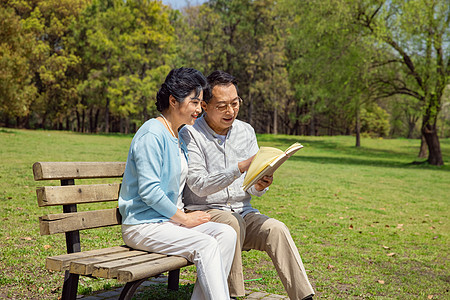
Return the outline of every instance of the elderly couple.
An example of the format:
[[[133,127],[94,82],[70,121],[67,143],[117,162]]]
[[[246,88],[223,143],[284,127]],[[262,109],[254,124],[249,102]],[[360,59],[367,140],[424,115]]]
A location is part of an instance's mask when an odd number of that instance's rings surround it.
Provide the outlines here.
[[[236,119],[242,100],[238,95],[237,82],[233,76],[222,71],[215,71],[206,78],[199,71],[189,68],[181,68],[170,71],[157,94],[156,106],[161,115],[145,122],[139,129],[131,142],[119,198],[119,209],[122,216],[122,236],[127,245],[136,249],[184,257],[196,265],[197,279],[191,299],[229,299],[245,295],[241,255],[241,251],[253,249],[267,252],[273,262],[290,299],[312,299],[314,292],[306,273],[298,251],[288,229],[282,222],[259,213],[250,203],[251,197],[264,195],[273,179],[267,175],[244,193],[242,186],[244,175],[258,149],[255,132],[249,124]],[[203,108],[204,114],[198,118]]]

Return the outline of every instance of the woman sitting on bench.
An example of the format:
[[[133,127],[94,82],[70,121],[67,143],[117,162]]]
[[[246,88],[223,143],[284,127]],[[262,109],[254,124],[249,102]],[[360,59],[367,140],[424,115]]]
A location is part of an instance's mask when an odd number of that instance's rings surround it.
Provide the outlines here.
[[[181,68],[170,71],[157,94],[157,108],[161,113],[159,117],[148,120],[139,129],[131,142],[119,198],[119,209],[122,216],[122,235],[126,244],[132,248],[169,255],[181,256],[195,264],[197,269],[197,279],[191,299],[229,299],[227,280],[233,259],[236,240],[236,232],[226,224],[210,222],[210,214],[201,211],[183,213],[182,193],[187,173],[187,149],[184,142],[178,135],[178,129],[184,124],[193,124],[200,113],[203,92],[207,87],[207,80],[199,71],[189,68]]]

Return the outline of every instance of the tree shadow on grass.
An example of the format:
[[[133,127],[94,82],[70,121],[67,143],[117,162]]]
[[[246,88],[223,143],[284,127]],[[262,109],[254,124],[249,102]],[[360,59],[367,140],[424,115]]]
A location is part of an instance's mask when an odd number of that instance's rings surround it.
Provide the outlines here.
[[[306,147],[303,149],[311,148],[324,152],[325,156],[313,155],[308,155],[307,151],[301,150],[294,155],[290,160],[303,161],[308,161],[314,163],[329,164],[379,166],[391,168],[421,169],[441,171],[450,171],[450,167],[446,165],[438,167],[428,164],[425,159],[419,159],[415,157],[413,153],[419,150],[420,141],[411,141],[418,145],[406,144],[394,149],[389,149],[375,148],[366,146],[356,147],[344,140],[336,141],[330,140],[337,137],[330,137],[330,139],[307,140],[302,144]],[[263,135],[258,137],[258,141],[265,143],[272,143],[274,147],[284,150],[283,147],[299,141],[302,137],[294,136],[290,136],[274,137]],[[442,153],[444,157],[448,156],[446,149],[442,149]],[[444,145],[449,140],[442,140]],[[326,155],[327,151],[334,155]]]
[[[336,142],[331,140],[334,138],[339,138],[339,136],[334,137],[320,137],[316,140],[308,140],[301,142],[305,147],[309,147],[320,150],[329,150],[335,153],[340,153],[350,155],[378,157],[381,156],[386,157],[396,155],[410,156],[416,149],[418,154],[420,142],[418,140],[416,145],[406,145],[396,150],[371,148],[364,145],[364,144],[360,147],[355,147],[354,143],[350,144],[344,140],[338,141]],[[294,136],[274,137],[272,138],[264,136],[260,136],[257,141],[267,143],[273,143],[274,147],[282,147],[285,145],[289,145],[301,141],[301,137]],[[323,140],[319,138],[325,138]]]
[[[338,156],[334,157],[328,156],[313,156],[297,155],[292,157],[288,160],[302,162],[309,162],[319,164],[333,164],[346,165],[371,166],[391,168],[416,169],[439,171],[450,172],[450,166],[443,166],[439,167],[431,165],[425,162],[423,163],[414,163],[416,162],[406,163],[400,162],[387,159],[384,160],[380,159],[366,159],[354,157],[342,157]]]

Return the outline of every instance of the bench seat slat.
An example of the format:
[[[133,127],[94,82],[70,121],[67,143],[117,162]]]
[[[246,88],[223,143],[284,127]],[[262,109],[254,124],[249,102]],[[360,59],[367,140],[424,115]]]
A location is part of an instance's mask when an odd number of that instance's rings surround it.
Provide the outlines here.
[[[192,264],[183,257],[172,256],[144,263],[119,269],[117,273],[117,279],[122,282],[129,282],[146,278],[158,275],[164,272],[175,270],[186,266]]]
[[[125,169],[125,162],[36,162],[33,166],[34,180],[52,180],[75,179],[100,178],[107,178],[122,177]]]
[[[65,232],[103,227],[121,224],[121,217],[117,207],[112,209],[106,209],[102,210],[55,214],[46,215],[39,218],[40,224],[40,231],[41,235],[46,235],[58,233],[65,233]]]
[[[38,205],[41,207],[59,205],[76,204],[100,202],[113,201],[117,201],[120,187],[120,183],[114,183],[110,184],[80,185],[54,186],[48,186],[37,188],[36,192],[37,192]]]
[[[111,254],[107,254],[102,256],[98,256],[90,257],[73,261],[70,264],[70,273],[82,275],[88,275],[92,274],[93,268],[95,264],[107,262],[125,258],[130,257],[134,257],[147,254],[149,252],[136,250],[131,250],[133,251],[115,253]]]
[[[110,254],[121,252],[128,252],[132,249],[126,246],[118,246],[114,247],[106,248],[73,253],[69,254],[65,254],[46,258],[46,269],[54,271],[63,271],[68,269],[71,261],[78,259],[83,259],[88,257],[92,257]]]
[[[154,253],[148,253],[148,254],[117,260],[96,264],[93,267],[92,276],[97,277],[105,278],[109,279],[117,277],[118,269],[139,264],[146,262],[155,260],[167,257],[167,255],[160,254]]]

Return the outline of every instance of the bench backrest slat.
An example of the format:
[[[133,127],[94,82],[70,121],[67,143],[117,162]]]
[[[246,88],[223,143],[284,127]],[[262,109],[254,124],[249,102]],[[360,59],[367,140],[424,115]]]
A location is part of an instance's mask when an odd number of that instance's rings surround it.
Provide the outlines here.
[[[40,231],[41,235],[46,235],[58,233],[63,233],[72,231],[96,228],[117,225],[121,225],[121,217],[118,208],[111,209],[106,209],[102,210],[78,212],[70,213],[52,214],[40,217],[39,219],[40,223]]]
[[[34,180],[53,180],[76,179],[99,178],[107,178],[122,177],[125,169],[125,162],[36,162],[33,166]]]
[[[36,189],[37,194],[38,204],[41,207],[59,205],[76,204],[111,201],[117,201],[120,187],[120,183],[114,183],[112,184],[79,185],[55,186],[49,186],[41,187]]]

